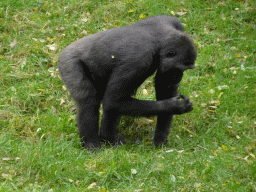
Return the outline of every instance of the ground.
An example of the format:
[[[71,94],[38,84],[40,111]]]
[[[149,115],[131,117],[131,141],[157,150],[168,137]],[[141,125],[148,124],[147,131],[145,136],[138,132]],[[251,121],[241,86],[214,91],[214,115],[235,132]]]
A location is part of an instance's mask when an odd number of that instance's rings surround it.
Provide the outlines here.
[[[99,1],[90,0],[40,1],[18,1],[11,0],[0,2],[0,95],[0,191],[132,191],[256,191],[256,104],[255,100],[256,90],[256,45],[255,22],[256,3],[251,0],[241,1],[227,0],[229,1],[177,0],[170,1],[166,0],[154,1],[150,0],[130,1],[125,0]],[[166,146],[155,148],[151,143],[157,118],[139,118],[123,117],[120,126],[120,131],[123,136],[130,138],[138,138],[142,140],[142,145],[133,144],[117,147],[103,146],[102,150],[94,154],[82,149],[79,140],[76,124],[76,112],[74,103],[59,77],[56,65],[59,54],[70,43],[84,36],[112,28],[128,25],[147,17],[162,14],[177,16],[183,24],[187,33],[194,39],[198,52],[195,70],[186,71],[179,92],[190,97],[195,110],[187,114],[175,117],[170,135]],[[155,100],[153,78],[148,78],[138,91],[136,97],[140,99]]]

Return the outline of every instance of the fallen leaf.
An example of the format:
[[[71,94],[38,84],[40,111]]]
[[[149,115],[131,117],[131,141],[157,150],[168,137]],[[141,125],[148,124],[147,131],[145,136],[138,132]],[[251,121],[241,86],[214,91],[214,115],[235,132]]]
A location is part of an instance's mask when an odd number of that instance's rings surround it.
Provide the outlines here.
[[[46,45],[49,49],[53,51],[54,49],[55,51],[57,46],[54,42],[54,44],[48,45]]]
[[[146,15],[144,14],[140,14],[139,18],[142,19],[146,18]]]
[[[195,188],[199,188],[201,185],[201,183],[195,183],[194,186]]]
[[[50,42],[54,41],[56,39],[54,38],[48,38],[47,41]]]
[[[248,161],[248,157],[250,156],[245,156],[247,157],[242,158],[243,160]]]
[[[208,92],[211,94],[214,94],[216,92],[212,89],[211,88]]]
[[[254,159],[255,159],[255,155],[251,153],[252,154],[248,154]]]
[[[183,153],[185,151],[183,150],[180,150],[176,152],[180,153]]]
[[[80,183],[80,180],[78,180],[75,182],[78,187]]]
[[[65,99],[63,97],[59,100],[61,100],[60,102],[60,106],[61,105],[65,103]]]
[[[40,138],[41,141],[46,134],[43,134]],[[36,156],[38,154],[36,153],[33,155]]]
[[[174,182],[176,181],[176,177],[174,175],[170,174],[170,179],[173,183]]]
[[[99,191],[97,192],[110,192],[104,188],[103,188]]]
[[[187,12],[176,12],[177,15],[182,16],[187,14]]]
[[[154,120],[148,119],[146,119],[147,123],[150,123],[148,124],[153,123],[154,123]]]
[[[9,161],[13,159],[9,157],[8,157],[3,157],[2,160],[5,161]]]
[[[74,115],[71,115],[68,120],[68,121],[75,120],[76,119]],[[103,171],[102,173],[104,173]]]
[[[218,99],[220,99],[220,98],[224,92],[222,92],[218,95]]]
[[[224,145],[222,145],[222,149],[225,151],[227,151],[227,147]]]
[[[69,178],[69,182],[72,183],[73,183],[73,180]]]
[[[225,89],[229,89],[229,86],[227,85],[221,85],[223,86],[218,86],[218,89],[221,90]]]
[[[10,44],[10,48],[14,48],[16,46],[17,42],[17,40],[15,38]]]
[[[4,178],[8,178],[10,176],[8,174],[2,173],[2,177]]]
[[[165,152],[168,153],[175,151],[172,149],[168,150]]]
[[[58,68],[52,67],[49,67],[48,71],[51,75],[53,77],[57,77],[59,73],[58,70]],[[51,64],[49,65],[51,66]]]
[[[88,18],[82,18],[81,21],[86,22],[84,23],[88,22]]]
[[[131,174],[135,175],[136,173],[137,175],[137,170],[135,169],[131,169]]]
[[[142,91],[144,96],[147,96],[148,94],[147,90],[146,89],[142,89],[144,90]]]
[[[87,189],[91,189],[95,187],[96,186],[96,182],[94,182],[90,184],[87,188]]]
[[[86,35],[87,35],[87,31],[84,30],[80,33]]]

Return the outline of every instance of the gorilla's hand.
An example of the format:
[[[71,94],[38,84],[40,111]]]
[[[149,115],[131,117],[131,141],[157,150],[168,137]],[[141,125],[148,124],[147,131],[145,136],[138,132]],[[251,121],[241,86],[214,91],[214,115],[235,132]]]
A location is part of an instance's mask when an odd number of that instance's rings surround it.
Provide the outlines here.
[[[178,95],[180,96],[176,96],[170,99],[169,98],[169,102],[171,102],[174,106],[175,107],[170,109],[173,110],[173,114],[177,114],[178,115],[189,112],[193,110],[192,103],[189,99],[189,98],[184,95]],[[183,100],[180,100],[181,99]]]

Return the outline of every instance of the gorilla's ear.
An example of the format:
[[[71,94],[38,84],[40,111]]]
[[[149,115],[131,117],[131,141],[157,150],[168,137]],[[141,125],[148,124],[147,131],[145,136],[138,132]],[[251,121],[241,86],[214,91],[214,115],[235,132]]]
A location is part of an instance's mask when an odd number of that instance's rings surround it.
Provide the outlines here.
[[[173,23],[173,27],[178,30],[181,31],[185,30],[184,29],[183,25],[181,24],[179,20],[177,21],[178,20],[174,20]]]

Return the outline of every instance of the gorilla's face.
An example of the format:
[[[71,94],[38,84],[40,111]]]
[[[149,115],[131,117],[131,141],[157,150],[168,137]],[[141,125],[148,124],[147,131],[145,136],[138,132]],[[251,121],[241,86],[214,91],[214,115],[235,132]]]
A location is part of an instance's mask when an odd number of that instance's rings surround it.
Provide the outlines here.
[[[197,55],[196,49],[192,41],[187,35],[183,34],[174,37],[170,37],[170,38],[166,40],[164,48],[161,50],[160,55],[160,64],[159,69],[161,73],[170,73],[173,78],[179,80],[180,82],[179,78],[182,77],[183,72],[188,69],[193,69],[195,66],[195,62]]]

